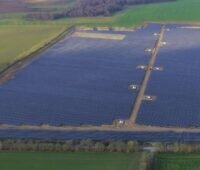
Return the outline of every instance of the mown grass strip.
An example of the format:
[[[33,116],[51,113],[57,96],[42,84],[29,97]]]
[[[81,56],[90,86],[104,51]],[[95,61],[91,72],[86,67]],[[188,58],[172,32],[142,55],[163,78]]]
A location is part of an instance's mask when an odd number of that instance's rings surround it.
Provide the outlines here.
[[[21,170],[56,170],[54,169],[61,170],[116,170],[127,170],[131,167],[132,170],[137,170],[139,166],[141,155],[140,153],[132,153],[128,154],[124,153],[82,153],[78,152],[74,153],[36,153],[18,152],[20,153],[14,152],[0,152],[0,169],[5,170],[12,170],[10,169]]]

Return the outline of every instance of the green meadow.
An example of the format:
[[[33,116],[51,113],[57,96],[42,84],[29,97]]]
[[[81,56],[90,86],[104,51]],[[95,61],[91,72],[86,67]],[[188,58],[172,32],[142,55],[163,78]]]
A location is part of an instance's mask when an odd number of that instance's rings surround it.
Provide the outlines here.
[[[190,154],[178,153],[174,153],[170,154],[159,154],[155,156],[155,170],[200,170],[200,154]]]
[[[78,153],[80,152],[72,153],[33,153],[1,152],[0,155],[0,169],[3,170],[139,170],[141,154],[137,153],[130,154],[120,153]]]
[[[11,64],[15,61],[20,59],[35,51],[43,46],[54,38],[65,29],[64,28],[63,26],[43,26],[45,25],[39,26],[18,26],[14,25],[12,26],[0,26],[0,40],[1,38],[0,45],[0,70],[4,69],[7,66]]]

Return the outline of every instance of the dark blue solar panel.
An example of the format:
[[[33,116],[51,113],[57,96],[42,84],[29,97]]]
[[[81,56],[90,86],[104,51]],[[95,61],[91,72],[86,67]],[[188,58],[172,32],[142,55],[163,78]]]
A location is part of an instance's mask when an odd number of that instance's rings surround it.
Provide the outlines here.
[[[84,132],[77,132],[71,131],[73,132],[57,131],[46,131],[26,130],[0,130],[0,137],[1,139],[5,138],[9,138],[32,139],[57,139],[61,140],[72,139],[83,139],[104,140],[131,140],[146,141],[167,142],[171,142],[175,141],[188,142],[200,141],[200,133],[183,133],[163,132],[96,132],[92,132],[88,131]]]
[[[134,101],[136,93],[127,89],[131,82],[140,83],[142,79],[144,72],[135,68],[139,64],[147,64],[149,59],[150,54],[145,53],[145,48],[153,47],[156,39],[152,33],[160,31],[160,25],[149,25],[148,27],[134,32],[123,32],[127,37],[122,41],[93,39],[84,39],[72,37],[66,38],[42,54],[40,58],[21,71],[17,73],[13,79],[0,86],[0,123],[7,124],[30,124],[36,125],[40,124],[61,125],[69,125],[92,124],[98,125],[103,124],[110,124],[115,119],[127,119],[130,113],[132,105]]]
[[[152,102],[143,102],[142,106],[139,113],[137,120],[138,123],[143,124],[161,126],[193,127],[200,126],[200,73],[200,30],[190,29],[183,29],[170,26],[171,27],[171,31],[165,33],[164,39],[170,44],[161,48],[158,56],[156,62],[156,66],[160,66],[164,67],[164,72],[153,72],[149,82],[148,87],[146,93],[154,95],[158,97],[156,101]]]

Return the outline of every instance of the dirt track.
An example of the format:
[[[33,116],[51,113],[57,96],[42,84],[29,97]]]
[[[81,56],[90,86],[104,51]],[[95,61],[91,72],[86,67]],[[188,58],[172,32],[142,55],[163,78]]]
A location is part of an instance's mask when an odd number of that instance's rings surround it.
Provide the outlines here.
[[[163,127],[145,126],[139,125],[134,125],[131,127],[124,127],[118,128],[112,125],[98,126],[76,126],[78,127],[72,126],[65,126],[59,127],[46,125],[42,126],[37,126],[25,125],[21,126],[9,125],[1,125],[0,128],[0,130],[6,130],[10,129],[17,130],[32,130],[51,131],[67,131],[65,132],[72,131],[76,132],[75,131],[79,132],[83,131],[84,132],[93,131],[112,132],[171,132],[180,133],[187,132],[194,133],[198,133],[200,132],[200,128],[181,128],[171,127],[167,128]]]
[[[132,112],[130,116],[129,121],[134,124],[136,123],[136,120],[138,113],[139,110],[144,96],[145,94],[145,93],[148,83],[149,80],[151,75],[152,69],[154,66],[155,61],[161,45],[163,38],[165,30],[164,27],[165,29],[164,25],[161,29],[159,36],[155,44],[155,46],[153,50],[151,58],[147,67],[146,70],[144,78],[140,87],[140,89],[136,98],[136,100],[134,104]]]

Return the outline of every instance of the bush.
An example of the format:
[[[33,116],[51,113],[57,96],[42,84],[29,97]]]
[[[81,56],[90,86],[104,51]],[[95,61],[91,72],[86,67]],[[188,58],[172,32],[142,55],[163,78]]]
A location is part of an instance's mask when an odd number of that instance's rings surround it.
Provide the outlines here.
[[[74,151],[73,141],[71,139],[70,141],[66,141],[62,146],[62,150],[65,152],[72,151]]]
[[[104,152],[105,150],[105,145],[103,143],[97,142],[94,147],[94,150],[97,152]]]
[[[134,141],[128,141],[127,144],[127,152],[131,152],[138,151],[138,142]]]
[[[3,148],[3,146],[1,140],[0,143],[0,152]]]

